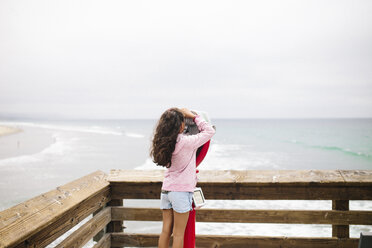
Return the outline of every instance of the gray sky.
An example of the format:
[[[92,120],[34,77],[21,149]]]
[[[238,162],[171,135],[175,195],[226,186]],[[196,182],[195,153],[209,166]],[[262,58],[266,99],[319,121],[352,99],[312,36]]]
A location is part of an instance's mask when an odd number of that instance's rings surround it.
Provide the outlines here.
[[[58,118],[157,118],[168,107],[176,106],[207,111],[213,118],[289,118],[336,117],[372,117],[372,1],[317,0],[229,1],[103,1],[1,0],[0,5],[0,116],[10,115]]]

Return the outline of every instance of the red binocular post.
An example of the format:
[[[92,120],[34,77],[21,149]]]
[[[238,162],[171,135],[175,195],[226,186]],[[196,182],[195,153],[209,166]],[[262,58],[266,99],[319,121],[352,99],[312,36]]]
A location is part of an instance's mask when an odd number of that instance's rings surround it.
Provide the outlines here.
[[[184,248],[195,248],[195,231],[196,215],[196,211],[194,208],[195,206],[193,205],[193,210],[189,212],[189,217],[185,231],[184,238]],[[202,146],[198,148],[196,156],[196,167],[198,167],[201,162],[202,162],[208,151],[210,143],[210,139]]]

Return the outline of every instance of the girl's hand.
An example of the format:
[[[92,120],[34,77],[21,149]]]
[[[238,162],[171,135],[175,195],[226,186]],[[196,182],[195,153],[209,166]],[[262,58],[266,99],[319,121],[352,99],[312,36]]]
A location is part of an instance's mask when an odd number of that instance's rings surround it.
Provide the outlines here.
[[[186,108],[182,108],[181,111],[184,115],[186,119],[187,118],[194,118],[196,115]]]

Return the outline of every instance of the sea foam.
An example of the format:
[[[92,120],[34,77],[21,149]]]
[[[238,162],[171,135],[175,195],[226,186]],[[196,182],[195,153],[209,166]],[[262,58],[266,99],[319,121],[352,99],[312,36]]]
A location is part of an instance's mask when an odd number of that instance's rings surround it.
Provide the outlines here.
[[[62,138],[62,136],[56,133],[52,135],[54,142],[42,150],[36,153],[27,155],[23,155],[2,159],[0,161],[0,166],[5,165],[3,166],[14,164],[23,164],[40,163],[48,159],[48,157],[55,156],[61,156],[65,155],[67,151],[71,151],[73,148],[71,147],[71,143],[67,142],[68,140]]]
[[[75,125],[57,124],[26,122],[3,122],[5,123],[13,125],[23,127],[21,126],[31,127],[42,128],[52,130],[70,131],[75,132],[93,133],[98,134],[120,135],[124,135],[122,131],[117,129],[118,128],[113,128],[101,126],[89,126]]]

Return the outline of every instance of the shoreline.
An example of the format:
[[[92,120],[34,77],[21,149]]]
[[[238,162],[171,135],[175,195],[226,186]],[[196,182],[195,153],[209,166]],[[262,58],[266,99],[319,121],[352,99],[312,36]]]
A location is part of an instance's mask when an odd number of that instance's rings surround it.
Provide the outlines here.
[[[0,137],[13,134],[18,133],[23,131],[22,129],[15,127],[8,126],[2,125],[0,125]]]

